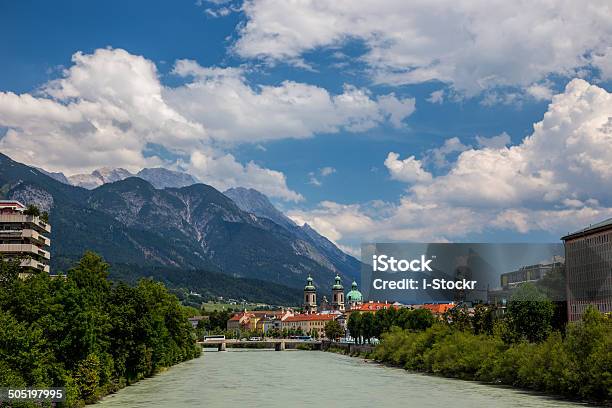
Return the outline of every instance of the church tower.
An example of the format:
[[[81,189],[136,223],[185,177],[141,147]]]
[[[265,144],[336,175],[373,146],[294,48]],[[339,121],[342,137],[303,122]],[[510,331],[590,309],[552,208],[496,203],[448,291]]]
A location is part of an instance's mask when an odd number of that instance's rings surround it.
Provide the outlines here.
[[[357,288],[357,284],[354,280],[351,287],[351,291],[348,292],[347,296],[347,300],[349,304],[349,309],[351,310],[359,308],[359,307],[363,302],[363,298],[361,293]]]
[[[335,282],[332,288],[332,310],[335,310],[343,312],[345,311],[344,289],[342,285],[340,276],[337,274],[335,278]]]
[[[316,289],[313,283],[313,278],[309,275],[307,279],[307,283],[304,289],[304,300],[303,304],[304,312],[309,314],[317,312]]]

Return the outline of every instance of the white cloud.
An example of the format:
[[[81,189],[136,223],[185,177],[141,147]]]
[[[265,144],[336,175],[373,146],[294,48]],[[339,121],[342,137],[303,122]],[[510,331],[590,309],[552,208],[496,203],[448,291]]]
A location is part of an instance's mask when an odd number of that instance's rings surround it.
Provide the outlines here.
[[[193,146],[193,140],[206,141],[208,136],[201,124],[190,121],[166,104],[162,97],[162,87],[158,80],[155,65],[143,57],[132,55],[123,50],[99,49],[94,54],[88,55],[77,53],[73,55],[73,65],[63,73],[63,77],[45,84],[42,88],[42,95],[36,97],[29,94],[16,95],[9,92],[0,92],[0,125],[10,128],[0,142],[0,149],[17,160],[58,171],[87,172],[102,166],[124,167],[133,170],[160,163],[160,158],[145,158],[142,151],[149,142],[168,146],[172,151]]]
[[[437,90],[432,92],[427,100],[428,102],[438,104],[442,104],[444,100],[444,90]]]
[[[325,177],[330,175],[336,173],[336,169],[332,167],[328,166],[327,166],[320,169],[319,170],[321,176]]]
[[[309,179],[308,184],[318,187],[322,186],[322,182],[317,178],[314,172],[309,172],[308,177],[309,175]]]
[[[476,140],[480,148],[500,149],[504,148],[511,143],[511,138],[505,131],[500,134],[489,138],[476,135]]]
[[[509,147],[510,139],[506,133],[490,138],[477,137],[479,148],[471,148],[461,152],[446,174],[434,176],[423,168],[422,162],[412,156],[400,161],[398,153],[390,152],[385,162],[391,177],[408,183],[407,191],[398,204],[386,203],[351,205],[327,202],[310,211],[294,211],[293,216],[305,222],[315,223],[341,243],[350,244],[371,240],[424,241],[437,241],[460,240],[474,234],[497,230],[509,230],[521,233],[533,231],[547,231],[559,236],[612,216],[612,94],[583,80],[575,79],[568,84],[564,92],[554,97],[542,120],[534,125],[534,131],[520,143]]]
[[[469,147],[463,144],[457,136],[452,138],[446,139],[444,143],[441,147],[432,149],[428,151],[426,157],[427,161],[432,161],[436,167],[441,168],[445,167],[449,164],[447,160],[448,156],[454,153],[459,153],[469,149]]]
[[[384,163],[388,169],[393,179],[410,183],[421,182],[426,182],[432,180],[432,175],[422,168],[422,163],[413,156],[410,156],[403,160],[399,160],[399,154],[390,151]]]
[[[336,172],[336,169],[333,167],[328,166],[321,168],[316,172],[309,172],[308,175],[309,179],[308,184],[310,184],[317,187],[321,187],[323,184],[322,178],[328,177]]]
[[[534,84],[527,87],[526,92],[530,95],[537,100],[551,100],[553,95],[553,91],[548,84]]]
[[[243,8],[247,21],[240,29],[240,37],[233,48],[242,57],[281,60],[299,60],[310,51],[326,47],[339,47],[353,39],[364,41],[367,50],[362,58],[370,67],[375,82],[397,85],[439,80],[451,84],[454,89],[472,96],[490,88],[513,86],[523,89],[544,79],[550,74],[571,75],[589,64],[600,67],[604,75],[609,75],[609,45],[612,40],[612,26],[609,22],[612,6],[608,0],[595,0],[587,3],[557,0],[517,1],[494,0],[462,1],[441,0],[428,2],[395,0],[377,0],[320,2],[315,0],[286,1],[282,0],[247,0]]]
[[[598,53],[594,53],[592,57],[592,64],[600,70],[602,79],[605,80],[612,80],[612,46],[608,46],[607,48],[602,51]]]
[[[369,91],[346,84],[341,94],[331,95],[325,88],[286,80],[277,86],[261,86],[254,88],[248,84],[241,69],[231,68],[224,69],[202,67],[192,60],[178,60],[174,69],[175,74],[193,80],[184,86],[165,89],[164,96],[168,103],[191,120],[204,124],[211,137],[224,143],[251,142],[288,138],[308,138],[317,133],[335,133],[340,131],[359,132],[373,128],[384,122],[386,117],[394,124],[399,123],[414,111],[414,99],[399,100],[393,94],[379,97],[377,101],[371,98]]]
[[[302,196],[287,187],[285,175],[281,172],[264,168],[251,161],[244,165],[236,161],[232,154],[219,154],[200,150],[192,153],[187,168],[189,172],[205,183],[213,186],[222,191],[231,187],[240,186],[255,189],[269,196],[295,202],[304,200]]]
[[[461,153],[451,170],[447,174],[434,178],[430,183],[412,186],[411,191],[420,202],[446,202],[452,205],[468,205],[475,202],[480,206],[546,205],[559,202],[568,196],[583,200],[596,199],[603,203],[612,199],[611,189],[602,187],[609,183],[612,172],[612,95],[603,89],[576,78],[567,85],[565,92],[554,97],[542,121],[535,124],[533,133],[520,144],[509,148],[468,150]]]
[[[175,64],[174,73],[184,78],[185,84],[169,88],[161,84],[155,64],[143,56],[133,55],[123,49],[97,49],[93,54],[74,53],[70,67],[63,72],[61,77],[45,83],[37,94],[0,92],[0,126],[7,128],[6,134],[0,138],[0,150],[17,160],[53,171],[64,171],[68,174],[87,173],[98,167],[122,167],[135,172],[144,166],[175,165],[177,159],[197,176],[216,187],[223,188],[239,185],[256,188],[274,197],[294,201],[303,199],[299,194],[289,189],[283,174],[251,162],[242,164],[224,150],[235,143],[256,143],[271,139],[312,137],[315,133],[332,133],[340,131],[359,132],[379,125],[388,118],[395,123],[408,115],[404,105],[410,101],[396,99],[393,95],[382,97],[380,105],[367,90],[345,85],[343,92],[335,95],[320,87],[289,81],[280,84],[254,87],[248,84],[243,68],[203,67],[192,61],[180,60]],[[153,145],[170,152],[163,157],[144,155]],[[392,110],[388,107],[391,100],[397,101]]]
[[[403,120],[412,114],[416,109],[416,103],[414,98],[398,99],[392,92],[391,94],[382,96],[378,98],[378,104],[384,114],[388,115],[390,123],[396,128],[400,128],[403,124]]]

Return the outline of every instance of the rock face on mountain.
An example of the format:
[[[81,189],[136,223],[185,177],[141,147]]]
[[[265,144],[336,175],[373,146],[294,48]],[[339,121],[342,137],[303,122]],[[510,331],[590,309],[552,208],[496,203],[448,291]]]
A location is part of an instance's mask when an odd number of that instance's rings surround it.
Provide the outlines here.
[[[106,167],[95,170],[90,174],[79,174],[68,177],[69,184],[89,189],[93,189],[106,183],[112,183],[134,175],[127,170],[122,168],[110,168]]]
[[[50,172],[45,170],[41,168],[37,168],[35,169],[50,177],[65,184],[70,184],[70,183],[66,176],[61,172]]]
[[[337,271],[348,282],[356,277],[356,269],[338,269],[332,259],[318,250],[311,240],[303,239],[293,232],[269,219],[241,210],[231,199],[208,185],[196,184],[187,187],[158,189],[142,178],[130,177],[89,190],[64,184],[35,169],[16,162],[0,153],[0,197],[17,198],[27,203],[39,204],[49,211],[52,227],[52,268],[61,268],[81,256],[84,250],[91,249],[99,253],[112,263],[176,267],[187,269],[204,269],[221,272],[237,277],[247,277],[280,283],[294,287],[301,287],[307,275],[311,274],[319,286],[326,287],[330,285]],[[112,177],[109,173],[98,172],[104,178]]]
[[[169,187],[173,187],[178,188],[192,185],[198,182],[194,177],[189,174],[181,172],[170,170],[163,168],[144,168],[135,175],[149,182],[156,188],[161,189]]]
[[[252,213],[261,218],[266,218],[285,228],[300,241],[306,243],[309,249],[308,254],[319,261],[333,266],[333,268],[339,271],[343,271],[355,278],[359,276],[361,264],[358,260],[340,250],[337,246],[308,225],[307,223],[300,227],[280,211],[269,201],[268,197],[256,190],[239,187],[227,190],[223,193],[231,198],[241,210]]]
[[[260,217],[266,218],[285,228],[290,229],[296,227],[296,224],[275,207],[269,200],[267,196],[254,189],[240,187],[235,188],[230,188],[224,192],[225,195],[232,199],[237,206],[244,211],[250,212]]]
[[[196,184],[197,180],[192,176],[186,173],[170,170],[163,168],[145,168],[134,174],[127,170],[122,168],[109,168],[106,167],[94,170],[91,174],[78,174],[67,177],[62,173],[56,173],[48,172],[42,169],[37,169],[47,175],[59,181],[64,183],[89,189],[93,189],[107,183],[111,183],[135,176],[143,179],[152,184],[155,188],[162,189],[168,187],[182,187]]]

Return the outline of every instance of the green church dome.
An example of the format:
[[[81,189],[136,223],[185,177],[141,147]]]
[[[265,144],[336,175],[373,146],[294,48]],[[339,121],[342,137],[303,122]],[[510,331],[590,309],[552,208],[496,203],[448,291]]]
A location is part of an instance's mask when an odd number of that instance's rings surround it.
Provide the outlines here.
[[[312,291],[316,290],[316,289],[313,283],[313,278],[309,275],[307,279],[307,283],[304,288],[304,290],[312,290]]]
[[[354,280],[351,286],[351,291],[349,291],[347,295],[347,299],[349,302],[354,301],[362,301],[363,299],[361,292],[357,289],[357,284]]]
[[[337,274],[335,278],[335,283],[332,287],[332,290],[343,290],[343,286],[342,285],[340,276]]]

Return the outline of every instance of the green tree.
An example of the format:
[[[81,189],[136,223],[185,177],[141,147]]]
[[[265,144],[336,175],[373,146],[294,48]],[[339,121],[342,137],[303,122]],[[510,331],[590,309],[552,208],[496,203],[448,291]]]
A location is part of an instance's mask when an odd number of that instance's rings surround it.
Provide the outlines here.
[[[25,210],[24,209],[23,214],[33,216],[40,216],[40,212],[39,208],[35,205],[31,204],[29,204]]]
[[[360,343],[361,335],[362,337],[361,312],[352,312],[348,320],[347,324],[347,328],[349,332],[351,337],[353,337],[354,341],[356,344]]]
[[[490,306],[482,304],[477,304],[474,309],[474,313],[472,319],[472,326],[475,334],[493,334],[494,317],[493,317],[494,309]]]
[[[375,334],[375,324],[374,313],[367,312],[362,315],[361,320],[361,333],[365,341],[371,344],[371,339]]]
[[[472,329],[471,320],[469,314],[468,309],[466,305],[457,305],[447,311],[444,315],[445,319],[452,328],[458,330],[463,331],[467,331]]]
[[[551,331],[552,327],[552,320],[554,312],[554,306],[551,300],[534,285],[530,283],[524,283],[518,287],[511,297],[508,307],[506,316],[513,339],[509,340],[518,341],[524,339],[530,342],[537,342],[542,341],[547,338]]]
[[[414,310],[408,310],[407,318],[405,324],[403,328],[415,331],[421,331],[425,330],[433,325],[435,319],[431,311],[427,309],[418,309]]]
[[[344,335],[344,331],[340,324],[336,321],[334,320],[330,320],[332,321],[327,322],[324,329],[326,337],[331,340],[336,341],[341,337]]]

